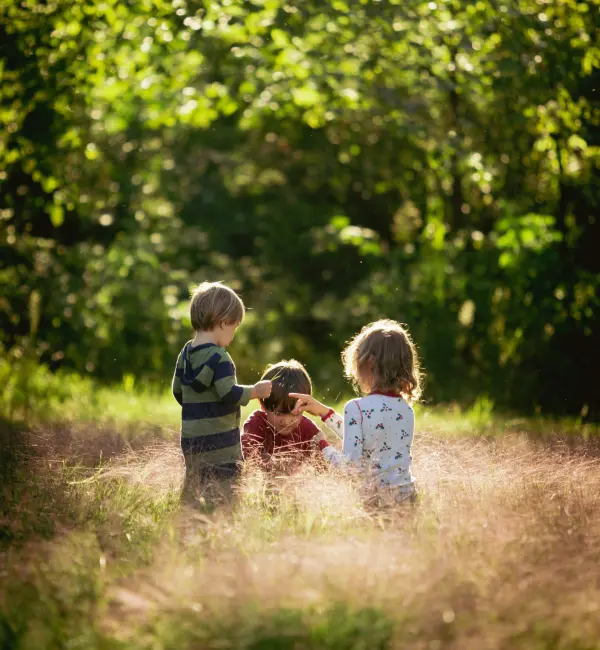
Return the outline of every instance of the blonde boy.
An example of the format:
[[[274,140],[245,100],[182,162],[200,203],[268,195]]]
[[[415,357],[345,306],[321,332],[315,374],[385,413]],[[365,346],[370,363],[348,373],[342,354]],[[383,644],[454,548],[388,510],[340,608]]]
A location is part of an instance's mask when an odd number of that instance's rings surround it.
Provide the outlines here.
[[[245,405],[252,399],[269,397],[271,390],[271,381],[262,381],[250,386],[238,385],[233,360],[225,348],[231,343],[245,313],[243,302],[233,290],[223,284],[206,282],[199,285],[192,295],[190,307],[191,321],[195,336],[187,343],[179,354],[172,384],[173,395],[182,407],[181,444],[188,472],[193,469],[206,473],[224,476],[235,475],[242,458],[240,435],[241,406]]]

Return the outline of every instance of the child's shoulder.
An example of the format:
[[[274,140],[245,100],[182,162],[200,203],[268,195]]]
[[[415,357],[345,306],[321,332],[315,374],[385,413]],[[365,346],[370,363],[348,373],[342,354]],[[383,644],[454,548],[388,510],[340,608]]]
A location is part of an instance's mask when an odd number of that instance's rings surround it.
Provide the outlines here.
[[[382,405],[386,405],[388,409],[395,410],[403,409],[413,412],[413,407],[402,397],[397,395],[381,393],[377,392],[362,396],[349,401],[345,404],[345,409],[357,408],[362,411]]]
[[[267,428],[266,412],[257,409],[248,416],[243,425],[242,430],[242,435],[248,434],[264,436]]]
[[[206,343],[194,346],[193,341],[189,341],[183,348],[182,353],[185,353],[193,363],[203,363],[209,360],[217,363],[225,360],[229,361],[232,359],[226,349],[212,343]]]
[[[246,422],[254,421],[259,422],[266,422],[266,412],[261,409],[257,409],[254,411],[247,417]]]
[[[224,355],[227,355],[228,353],[226,349],[216,344],[211,342],[203,343],[194,346],[193,339],[187,342],[185,347],[189,347],[190,353],[205,351],[212,353],[212,354],[217,353]]]
[[[348,401],[344,404],[344,410],[351,408],[360,408],[361,404],[363,403],[365,398],[363,397],[357,397]]]
[[[345,405],[345,409],[350,408],[357,408],[361,409],[380,400],[377,394],[370,394],[357,397],[348,401]]]
[[[189,349],[192,343],[191,339],[184,344],[180,350],[178,357],[183,357]]]

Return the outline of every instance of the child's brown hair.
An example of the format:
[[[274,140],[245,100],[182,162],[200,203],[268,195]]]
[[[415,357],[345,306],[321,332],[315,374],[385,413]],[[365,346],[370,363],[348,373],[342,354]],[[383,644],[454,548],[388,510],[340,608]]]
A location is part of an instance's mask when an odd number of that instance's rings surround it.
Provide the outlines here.
[[[289,397],[290,392],[295,393],[312,394],[312,385],[310,377],[304,366],[294,359],[278,362],[267,367],[260,380],[271,380],[272,388],[269,398],[259,400],[264,409],[279,414],[290,414],[295,406],[297,400]]]
[[[416,348],[406,328],[396,321],[386,319],[374,322],[364,327],[348,344],[342,353],[342,359],[346,376],[361,387],[368,387],[368,391],[395,392],[403,395],[410,401],[416,401],[421,393],[421,376],[418,357]]]
[[[245,312],[244,304],[241,299],[233,290],[219,282],[203,282],[192,292],[190,307],[190,314],[192,327],[195,332],[202,331],[210,331],[222,323],[230,324],[239,323],[243,320]]]

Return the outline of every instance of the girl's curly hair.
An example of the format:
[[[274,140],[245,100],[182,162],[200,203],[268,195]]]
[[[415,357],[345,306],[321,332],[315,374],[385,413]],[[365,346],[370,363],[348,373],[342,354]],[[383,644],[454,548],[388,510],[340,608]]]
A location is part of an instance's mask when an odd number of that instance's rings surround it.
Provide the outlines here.
[[[366,326],[350,341],[342,353],[342,360],[346,376],[356,385],[371,392],[375,391],[386,392],[397,392],[411,402],[417,401],[421,394],[421,374],[417,350],[406,328],[396,321],[386,319],[374,322]]]

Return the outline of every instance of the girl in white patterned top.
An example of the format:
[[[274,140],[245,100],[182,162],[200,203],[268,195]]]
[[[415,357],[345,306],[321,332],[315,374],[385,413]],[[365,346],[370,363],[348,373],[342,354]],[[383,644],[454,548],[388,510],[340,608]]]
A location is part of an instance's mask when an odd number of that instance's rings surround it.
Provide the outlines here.
[[[365,327],[350,342],[342,354],[345,372],[364,396],[350,401],[345,405],[343,418],[309,395],[290,393],[297,401],[295,409],[298,413],[305,411],[321,418],[327,427],[343,439],[343,453],[336,450],[321,436],[317,441],[325,458],[334,465],[355,465],[375,480],[377,485],[393,487],[401,498],[414,493],[414,479],[411,473],[411,449],[414,433],[414,414],[411,404],[420,396],[420,373],[417,352],[406,328],[393,320],[380,320]]]

